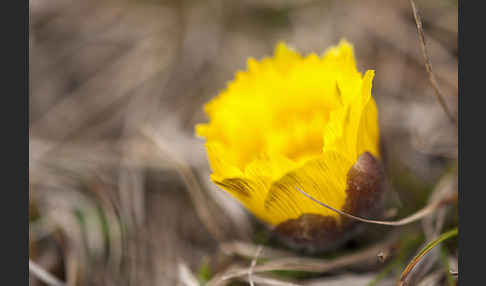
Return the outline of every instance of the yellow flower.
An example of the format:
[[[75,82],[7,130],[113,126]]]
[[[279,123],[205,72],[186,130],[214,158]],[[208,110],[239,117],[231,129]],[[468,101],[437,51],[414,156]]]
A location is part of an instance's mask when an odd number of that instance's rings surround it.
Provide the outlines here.
[[[352,46],[343,39],[338,46],[331,47],[321,56],[314,54],[303,56],[280,43],[276,47],[274,57],[261,60],[249,59],[247,71],[238,71],[234,80],[228,84],[227,88],[205,106],[210,122],[196,126],[196,133],[206,139],[206,145],[212,173],[211,180],[236,198],[257,217],[275,227],[307,215],[315,215],[331,219],[336,226],[342,224],[343,219],[338,214],[319,205],[302,195],[296,188],[337,209],[353,211],[350,205],[350,183],[349,172],[356,163],[362,154],[372,155],[365,158],[362,165],[371,164],[376,167],[375,159],[379,159],[379,134],[376,104],[371,94],[373,71],[369,70],[363,75],[357,70]],[[376,172],[368,175],[376,177]]]

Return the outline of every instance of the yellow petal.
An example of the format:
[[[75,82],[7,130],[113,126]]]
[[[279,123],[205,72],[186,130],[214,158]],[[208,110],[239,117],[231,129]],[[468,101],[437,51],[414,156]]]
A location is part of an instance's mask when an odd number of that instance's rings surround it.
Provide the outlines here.
[[[363,82],[363,86],[362,91],[365,104],[364,109],[361,116],[359,128],[358,133],[357,152],[358,156],[367,151],[376,157],[380,159],[379,144],[379,137],[378,116],[378,112],[375,100],[371,96],[371,88],[374,72],[368,71],[365,75]]]
[[[374,74],[374,71],[367,71],[360,85],[360,89],[353,94],[354,101],[348,103],[345,98],[342,107],[332,110],[328,124],[324,127],[324,144],[323,151],[336,151],[346,156],[349,160],[354,162],[363,152],[368,151],[378,157],[378,130],[377,111],[375,102],[371,95],[371,85]]]
[[[311,160],[302,166],[290,172],[279,180],[273,183],[265,199],[265,208],[267,219],[271,224],[275,225],[292,218],[297,218],[303,214],[318,214],[326,216],[338,217],[338,214],[320,206],[314,202],[310,200],[297,190],[298,188],[304,191],[313,197],[337,209],[343,208],[346,198],[346,178],[349,170],[353,163],[338,153],[334,152],[328,152],[316,159]]]

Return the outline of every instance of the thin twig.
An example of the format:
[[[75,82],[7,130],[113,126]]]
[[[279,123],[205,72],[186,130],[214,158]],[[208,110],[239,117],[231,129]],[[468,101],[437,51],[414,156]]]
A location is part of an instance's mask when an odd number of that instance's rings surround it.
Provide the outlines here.
[[[413,214],[408,217],[401,219],[397,221],[383,221],[368,219],[356,216],[350,214],[334,208],[314,198],[305,192],[298,188],[295,188],[300,192],[308,198],[324,207],[340,214],[349,218],[368,223],[381,225],[398,226],[405,225],[414,222],[423,218],[432,213],[438,209],[443,205],[457,200],[457,194],[444,198],[437,202],[428,205],[422,209]]]
[[[65,286],[66,284],[45,270],[36,263],[29,259],[29,271],[40,280],[46,284],[52,286]]]
[[[448,117],[453,123],[457,124],[457,118],[452,113],[449,109],[444,99],[444,96],[439,87],[438,82],[432,70],[432,67],[430,59],[426,49],[425,41],[425,37],[422,25],[422,21],[420,16],[417,10],[416,5],[414,0],[410,0],[410,2],[412,9],[417,28],[420,43],[422,52],[424,59],[426,69],[429,75],[429,80],[434,90],[438,100],[442,108]]]
[[[241,256],[246,258],[250,258],[254,257],[255,253],[257,252],[258,246],[254,244],[246,242],[240,241],[233,241],[229,242],[225,242],[220,245],[221,250],[227,255],[236,255]],[[262,252],[259,257],[266,259],[273,259],[285,257],[289,257],[295,255],[293,252],[280,249],[277,249],[266,246],[265,248],[265,252]]]
[[[302,257],[290,257],[273,260],[257,266],[253,268],[253,273],[258,273],[279,270],[290,270],[310,272],[323,273],[345,267],[360,264],[370,260],[379,261],[376,257],[378,253],[390,250],[396,243],[398,232],[389,237],[386,241],[382,242],[358,252],[342,256],[338,258],[330,260]],[[207,285],[219,285],[218,282],[228,280],[247,275],[249,270],[239,268],[241,269],[232,269],[219,277]]]
[[[259,245],[255,254],[255,255],[252,260],[251,263],[250,267],[248,271],[248,280],[250,285],[253,286],[254,286],[253,277],[252,278],[253,272],[253,270],[257,262],[257,260],[263,249],[263,245]]]
[[[455,193],[457,189],[457,170],[454,168],[441,178],[432,192],[428,200],[428,204],[439,201],[439,200],[447,195]],[[447,208],[443,208],[435,214],[426,218],[422,222],[423,228],[426,240],[430,240],[439,235],[442,229],[447,213]]]

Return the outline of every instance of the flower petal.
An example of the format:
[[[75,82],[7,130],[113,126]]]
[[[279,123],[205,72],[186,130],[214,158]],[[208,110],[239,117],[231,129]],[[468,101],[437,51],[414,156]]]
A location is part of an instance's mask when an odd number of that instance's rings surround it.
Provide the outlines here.
[[[236,198],[251,212],[260,219],[265,221],[267,219],[265,213],[263,209],[264,192],[261,191],[265,189],[265,185],[260,182],[251,180],[245,177],[234,177],[230,178],[218,179],[211,175],[213,182]]]
[[[378,116],[378,112],[375,100],[371,96],[371,84],[374,73],[372,71],[368,71],[365,75],[363,82],[363,86],[362,90],[365,103],[365,106],[362,112],[357,137],[357,152],[358,156],[367,151],[376,157],[380,159],[379,148],[379,135]]]
[[[327,152],[318,158],[309,161],[302,166],[288,173],[279,180],[272,184],[265,200],[265,208],[269,222],[274,225],[278,224],[289,219],[296,218],[303,214],[319,214],[323,216],[330,216],[338,218],[338,214],[320,206],[301,194],[297,189],[298,188],[304,191],[315,198],[322,201],[335,208],[341,209],[345,202],[346,198],[346,184],[347,174],[353,163],[343,156],[335,152]]]
[[[330,119],[323,132],[324,139],[323,151],[334,151],[346,156],[349,160],[354,162],[363,152],[368,151],[378,157],[378,128],[376,104],[374,100],[371,96],[371,90],[372,80],[374,75],[374,71],[367,71],[360,85],[359,92],[355,92],[354,102],[344,102],[341,108],[336,109],[331,112]],[[343,101],[349,100],[349,97]]]

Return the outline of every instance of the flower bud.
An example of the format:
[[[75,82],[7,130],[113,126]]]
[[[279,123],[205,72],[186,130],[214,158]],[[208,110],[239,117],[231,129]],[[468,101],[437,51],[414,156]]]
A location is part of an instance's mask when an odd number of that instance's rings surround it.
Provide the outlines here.
[[[210,122],[196,126],[196,133],[205,139],[209,161],[213,172],[211,180],[238,200],[259,219],[272,227],[285,242],[298,247],[313,250],[325,249],[348,239],[355,230],[355,223],[335,212],[317,204],[298,191],[302,190],[317,200],[335,208],[356,215],[372,215],[378,212],[381,206],[383,173],[380,161],[379,144],[378,113],[376,104],[371,94],[373,71],[367,71],[363,76],[357,69],[352,46],[343,40],[338,46],[332,47],[320,56],[313,54],[302,56],[282,43],[277,45],[274,56],[260,61],[248,59],[248,70],[238,72],[232,82],[205,106]]]

